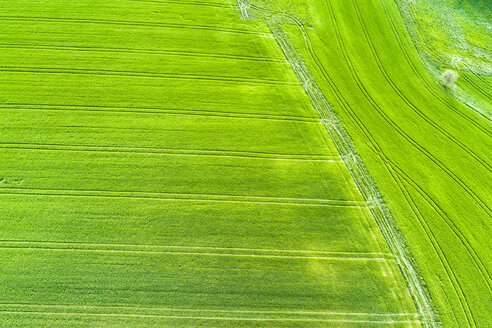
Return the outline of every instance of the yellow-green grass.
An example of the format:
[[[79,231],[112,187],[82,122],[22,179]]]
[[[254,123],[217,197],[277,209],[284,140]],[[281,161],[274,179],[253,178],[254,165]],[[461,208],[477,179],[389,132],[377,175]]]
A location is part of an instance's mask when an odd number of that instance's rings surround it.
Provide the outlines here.
[[[407,242],[429,290],[440,319],[444,327],[482,327],[492,324],[489,306],[492,300],[490,271],[492,264],[489,238],[491,230],[491,186],[492,131],[490,122],[460,103],[438,85],[428,73],[413,45],[395,3],[389,0],[379,1],[337,1],[309,0],[311,23],[305,26],[283,25],[289,36],[347,129],[390,209]]]
[[[3,3],[0,34],[0,107],[3,125],[0,144],[0,327],[420,327],[420,320],[401,273],[373,217],[333,143],[265,23],[241,20],[234,1],[20,1]]]

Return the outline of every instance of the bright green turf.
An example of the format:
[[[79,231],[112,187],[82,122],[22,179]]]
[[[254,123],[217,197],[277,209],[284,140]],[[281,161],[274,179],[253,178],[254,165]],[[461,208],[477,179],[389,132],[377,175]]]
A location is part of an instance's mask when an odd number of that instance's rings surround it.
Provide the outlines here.
[[[490,236],[492,230],[491,211],[492,197],[491,193],[492,133],[490,123],[457,101],[437,84],[428,73],[413,45],[395,4],[392,0],[348,1],[310,0],[311,23],[306,29],[310,40],[304,40],[297,25],[284,26],[295,45],[353,138],[357,148],[381,191],[408,243],[421,273],[427,284],[444,327],[485,327],[492,324],[490,305],[492,301],[490,271],[492,267]]]
[[[0,37],[0,108],[3,120],[0,145],[0,327],[420,327],[416,311],[397,264],[329,136],[265,24],[241,19],[234,1],[144,0],[26,1],[2,2]]]

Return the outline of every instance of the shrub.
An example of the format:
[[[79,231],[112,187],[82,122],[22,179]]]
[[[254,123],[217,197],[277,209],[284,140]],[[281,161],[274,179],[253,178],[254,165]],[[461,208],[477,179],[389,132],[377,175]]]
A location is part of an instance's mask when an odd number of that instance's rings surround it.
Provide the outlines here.
[[[441,76],[442,79],[444,84],[443,84],[445,88],[453,88],[455,87],[455,83],[459,76],[458,75],[455,71],[451,70],[447,69],[449,70],[444,71]]]

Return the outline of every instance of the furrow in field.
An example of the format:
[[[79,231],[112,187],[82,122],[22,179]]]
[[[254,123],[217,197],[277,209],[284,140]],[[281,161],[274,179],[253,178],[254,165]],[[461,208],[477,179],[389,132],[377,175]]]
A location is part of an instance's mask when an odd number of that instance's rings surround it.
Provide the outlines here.
[[[27,104],[12,103],[0,105],[0,109],[13,109],[47,111],[70,111],[93,112],[104,112],[127,113],[135,114],[168,115],[200,116],[243,119],[252,120],[250,119],[266,120],[283,121],[304,122],[321,124],[320,120],[308,117],[288,115],[265,114],[253,113],[240,113],[218,111],[214,111],[194,109],[164,108],[138,107],[112,107],[96,105],[85,105],[63,104],[59,105],[53,104]]]
[[[448,280],[452,285],[460,303],[462,309],[465,314],[469,327],[476,327],[476,322],[462,287],[444,252],[435,235],[430,228],[428,223],[421,212],[418,208],[415,202],[401,181],[397,181],[402,177],[401,172],[404,172],[399,170],[400,174],[398,178],[394,178],[398,185],[407,202],[410,206],[414,214],[427,237],[433,247],[434,251],[437,255],[442,266],[445,269]],[[391,164],[389,168],[392,168]]]
[[[432,199],[418,184],[414,183],[414,188],[418,188],[420,193],[426,200],[430,206],[432,206],[439,215],[452,230],[466,248],[474,260],[476,265],[480,270],[490,290],[490,274],[485,267],[482,261],[468,241],[445,213]],[[391,26],[393,34],[396,39],[401,51],[404,55],[407,62],[419,79],[422,85],[424,85],[429,92],[439,99],[439,98],[427,83],[420,73],[411,59],[410,59],[407,51],[403,45],[399,34],[394,24],[393,19],[389,13],[384,0],[379,0],[385,12],[385,14]]]
[[[370,131],[362,122],[357,116],[346,100],[343,97],[341,93],[337,88],[331,79],[327,74],[326,70],[322,67],[314,52],[313,53],[312,48],[309,43],[308,46],[314,59],[316,64],[334,92],[338,99],[341,104],[346,108],[349,115],[354,121],[360,130],[362,134],[366,139],[371,146],[370,149],[372,149],[383,162],[386,168],[390,174],[393,180],[397,185],[405,196],[409,194],[406,192],[406,188],[398,181],[393,169],[390,165],[387,157],[382,151],[372,135],[369,131]],[[447,272],[450,280],[449,272]],[[412,204],[409,204],[413,209]]]
[[[376,102],[369,93],[360,79],[352,63],[344,44],[343,40],[331,3],[325,0],[325,2],[329,10],[331,20],[336,33],[339,45],[352,77],[360,90],[364,96],[384,121],[388,123],[400,136],[438,167],[469,195],[473,202],[479,206],[486,214],[490,216],[492,215],[492,211],[488,205],[461,179],[443,163],[424,147],[416,141],[388,116]]]
[[[483,75],[478,74],[474,74],[475,78],[476,77],[486,85],[490,88],[492,88],[492,86],[489,81],[482,76]]]
[[[328,76],[326,71],[322,66],[318,66],[322,73],[325,78],[332,88],[335,94],[340,102],[347,110],[347,112],[351,117],[371,146],[371,148],[383,162],[386,168],[397,185],[401,188],[401,184],[397,181],[395,176],[392,172],[392,168],[388,165],[389,161],[382,151],[372,135],[367,128],[357,116],[353,110],[343,97],[340,91],[336,87],[332,80]],[[312,58],[317,58],[315,54],[311,52]],[[317,65],[321,65],[320,61],[315,59],[315,62],[317,62]]]
[[[94,47],[56,45],[36,44],[4,44],[0,43],[0,48],[17,49],[53,50],[54,51],[72,51],[95,52],[124,53],[133,53],[158,55],[177,56],[188,57],[211,58],[249,61],[268,62],[272,62],[286,64],[285,58],[264,57],[249,56],[229,54],[210,53],[186,51],[163,50],[151,49],[127,48]]]
[[[490,100],[492,99],[492,95],[487,92],[484,90],[477,84],[471,79],[465,75],[460,76],[470,85],[476,90],[483,95],[486,99]]]
[[[96,19],[69,18],[67,17],[40,17],[18,16],[0,16],[0,21],[38,22],[67,23],[91,24],[114,25],[125,26],[148,27],[167,28],[186,29],[190,29],[228,33],[256,35],[262,35],[263,33],[251,30],[228,28],[216,26],[196,25],[190,25],[174,23],[161,23],[153,22],[131,21],[110,20]]]
[[[189,156],[231,157],[240,158],[246,158],[276,160],[299,161],[312,161],[335,162],[341,161],[340,156],[318,155],[293,154],[241,151],[232,150],[192,149],[164,148],[142,147],[131,147],[111,146],[89,145],[56,144],[19,143],[7,142],[0,142],[0,149],[12,149],[35,150],[58,151],[81,152],[127,153],[132,153],[152,155]]]
[[[362,201],[352,200],[340,200],[320,199],[298,198],[260,196],[225,195],[213,194],[204,194],[153,192],[121,191],[99,190],[63,189],[20,188],[6,187],[8,188],[0,188],[0,195],[52,196],[83,197],[122,198],[153,199],[162,200],[183,200],[213,202],[228,202],[268,204],[286,204],[304,206],[331,206],[354,207],[367,207],[366,203]]]
[[[373,43],[361,14],[359,6],[356,1],[352,0],[352,3],[354,7],[359,24],[362,30],[368,45],[374,58],[379,70],[387,82],[403,102],[414,112],[442,135],[462,149],[462,150],[473,158],[489,172],[492,172],[491,165],[476,153],[433,120],[422,111],[412,102],[408,99],[391,78],[385,68]]]
[[[123,309],[148,310],[156,310],[184,312],[200,312],[223,313],[246,313],[269,314],[290,314],[294,315],[299,314],[328,315],[366,316],[415,316],[419,314],[415,313],[392,313],[348,312],[315,311],[290,310],[292,311],[284,310],[262,310],[254,309],[256,310],[226,309],[212,309],[190,308],[178,308],[154,306],[142,306],[102,304],[95,305],[59,304],[24,303],[4,302],[0,302],[0,306],[12,306],[35,307],[61,307],[68,308],[72,307],[77,308],[77,307],[90,309],[92,308],[96,309],[100,308]]]
[[[107,76],[135,77],[144,78],[167,79],[214,81],[225,82],[260,84],[285,85],[299,85],[295,82],[265,79],[255,79],[253,78],[211,75],[178,74],[168,73],[154,73],[130,71],[99,70],[91,69],[61,68],[26,67],[10,67],[0,66],[0,72],[28,73],[29,74],[65,74],[84,75]]]
[[[425,200],[427,204],[433,208],[433,209],[444,222],[453,232],[456,237],[465,248],[471,257],[475,265],[480,272],[490,291],[491,289],[491,276],[482,260],[478,255],[475,250],[472,246],[467,238],[463,235],[459,229],[454,223],[446,214],[444,210],[421,188],[415,180],[414,180],[400,168],[393,163],[392,162],[392,166],[399,172],[398,174],[404,177],[405,181],[412,186],[417,193]]]

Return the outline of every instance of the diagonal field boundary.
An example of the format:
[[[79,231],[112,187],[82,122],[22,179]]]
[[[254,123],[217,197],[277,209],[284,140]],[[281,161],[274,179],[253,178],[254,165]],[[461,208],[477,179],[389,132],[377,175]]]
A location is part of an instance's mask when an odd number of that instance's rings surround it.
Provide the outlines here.
[[[423,280],[418,272],[405,241],[398,228],[372,178],[369,174],[356,149],[354,144],[321,90],[282,28],[281,23],[289,21],[294,25],[298,26],[304,38],[309,42],[303,24],[295,17],[284,13],[276,12],[253,5],[246,0],[237,0],[239,10],[243,19],[257,19],[267,23],[274,38],[284,54],[288,62],[300,81],[303,88],[311,100],[314,109],[318,112],[322,122],[331,136],[341,156],[366,202],[393,254],[406,281],[418,312],[422,326],[426,328],[433,328],[440,327],[440,322],[433,308],[431,300]]]

